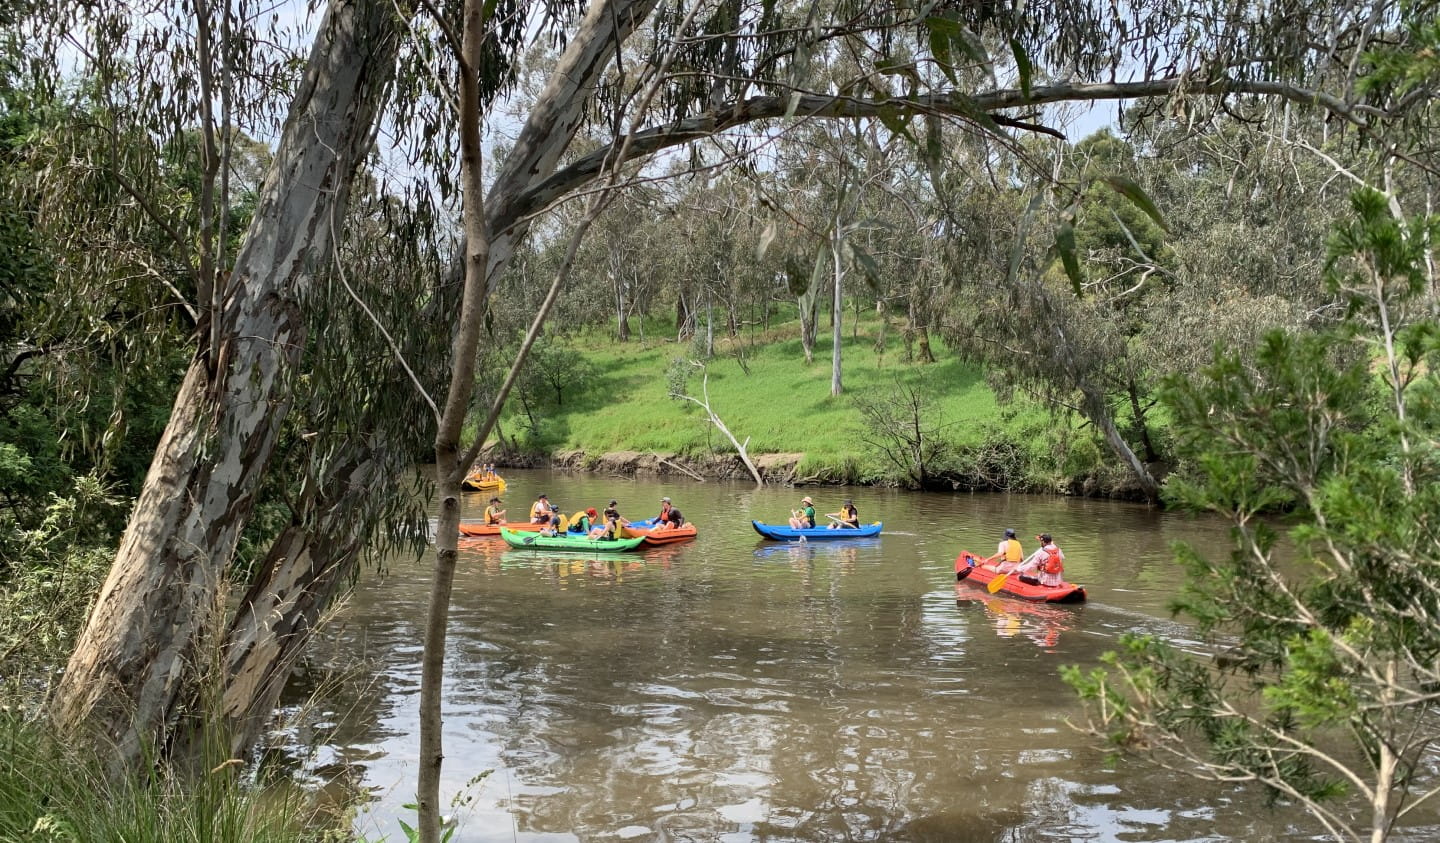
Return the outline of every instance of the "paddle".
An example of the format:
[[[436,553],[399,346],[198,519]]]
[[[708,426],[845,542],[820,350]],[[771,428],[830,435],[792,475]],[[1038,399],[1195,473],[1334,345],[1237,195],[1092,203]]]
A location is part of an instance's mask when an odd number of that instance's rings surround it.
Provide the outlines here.
[[[997,575],[987,586],[987,591],[992,594],[998,592],[1003,586],[1009,575],[1008,573]]]

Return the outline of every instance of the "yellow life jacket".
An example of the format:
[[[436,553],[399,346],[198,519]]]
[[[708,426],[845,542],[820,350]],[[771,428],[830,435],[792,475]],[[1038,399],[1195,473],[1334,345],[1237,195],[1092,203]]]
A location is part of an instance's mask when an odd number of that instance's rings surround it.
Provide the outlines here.
[[[1018,563],[1022,561],[1023,557],[1023,552],[1020,543],[1014,539],[1008,539],[1005,543],[1005,561],[1008,562]]]

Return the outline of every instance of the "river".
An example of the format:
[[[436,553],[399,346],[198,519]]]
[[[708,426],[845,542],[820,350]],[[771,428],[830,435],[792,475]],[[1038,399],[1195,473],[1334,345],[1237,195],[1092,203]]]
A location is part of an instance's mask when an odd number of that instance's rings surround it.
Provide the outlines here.
[[[1305,840],[1318,831],[1298,809],[1267,809],[1261,795],[1209,785],[1141,763],[1107,766],[1104,754],[1066,723],[1082,711],[1058,673],[1062,664],[1091,665],[1127,631],[1152,632],[1189,647],[1189,630],[1164,609],[1180,583],[1169,545],[1182,540],[1222,554],[1228,543],[1225,524],[1133,505],[1056,497],[922,494],[870,488],[755,488],[749,484],[509,470],[505,505],[516,519],[542,491],[566,513],[616,498],[627,518],[652,516],[666,494],[700,530],[697,542],[603,559],[506,549],[498,539],[463,540],[451,614],[446,678],[443,799],[459,799],[457,841],[1039,841]],[[433,559],[390,559],[382,575],[369,570],[325,632],[308,667],[286,694],[292,709],[314,695],[285,738],[309,752],[309,769],[368,794],[355,828],[369,839],[403,840],[416,775],[422,627]],[[1067,555],[1067,579],[1086,585],[1090,600],[1082,606],[1035,606],[954,582],[953,561],[962,548],[988,554],[1011,525],[1029,552],[1039,531],[1051,532]],[[881,537],[840,543],[779,544],[760,539],[749,519],[783,523],[805,493],[824,514],[851,496],[864,522],[885,521]],[[467,518],[477,518],[488,494],[467,499]]]

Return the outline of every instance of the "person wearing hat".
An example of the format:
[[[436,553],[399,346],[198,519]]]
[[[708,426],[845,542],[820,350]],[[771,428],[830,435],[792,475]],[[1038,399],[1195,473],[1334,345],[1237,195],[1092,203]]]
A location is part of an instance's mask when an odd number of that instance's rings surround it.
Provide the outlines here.
[[[622,526],[629,524],[628,520],[623,519],[618,511],[618,501],[611,499],[602,513],[604,527],[610,537],[618,539],[622,537]]]
[[[485,523],[491,525],[503,524],[505,521],[506,510],[500,508],[498,505],[502,503],[501,497],[493,496],[490,501],[484,512]]]
[[[858,529],[860,525],[858,513],[851,499],[846,499],[842,505],[841,510],[836,513],[829,513],[825,516],[834,522],[828,525],[829,529],[845,528]]]
[[[1051,534],[1043,533],[1036,536],[1042,546],[1014,569],[1022,581],[1032,584],[1054,587],[1063,584],[1063,566],[1064,554],[1054,542]]]
[[[568,532],[585,534],[588,538],[597,516],[597,512],[592,506],[577,514],[568,527]]]
[[[658,527],[662,523],[666,522],[669,510],[672,508],[671,500],[668,496],[660,498],[661,506],[660,513],[654,518],[654,526]]]
[[[801,509],[792,511],[792,515],[788,522],[792,529],[813,529],[815,525],[815,510],[812,499],[807,495],[801,498]]]
[[[1009,573],[1019,566],[1024,558],[1023,550],[1016,537],[1016,531],[1012,528],[1007,528],[1002,539],[999,543],[996,554],[984,560],[981,567],[1000,573]]]
[[[550,522],[554,509],[545,494],[540,494],[532,506],[531,515],[531,523],[540,524],[546,524]]]
[[[684,518],[680,510],[672,505],[668,497],[662,497],[662,511],[657,518],[652,530],[656,532],[679,527],[684,524]]]

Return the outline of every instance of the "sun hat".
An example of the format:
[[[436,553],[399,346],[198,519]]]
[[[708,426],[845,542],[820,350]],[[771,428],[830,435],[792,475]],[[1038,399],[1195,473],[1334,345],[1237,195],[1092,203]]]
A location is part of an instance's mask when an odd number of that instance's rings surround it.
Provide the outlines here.
[[[608,506],[609,506],[613,507],[618,505],[618,501],[613,499],[609,501]]]
[[[853,505],[853,500],[851,499],[845,499],[844,501],[844,505]]]
[[[661,502],[669,503],[672,500],[668,497],[661,497]]]
[[[802,496],[802,503],[813,503],[812,499],[808,496],[804,496],[803,498]]]

